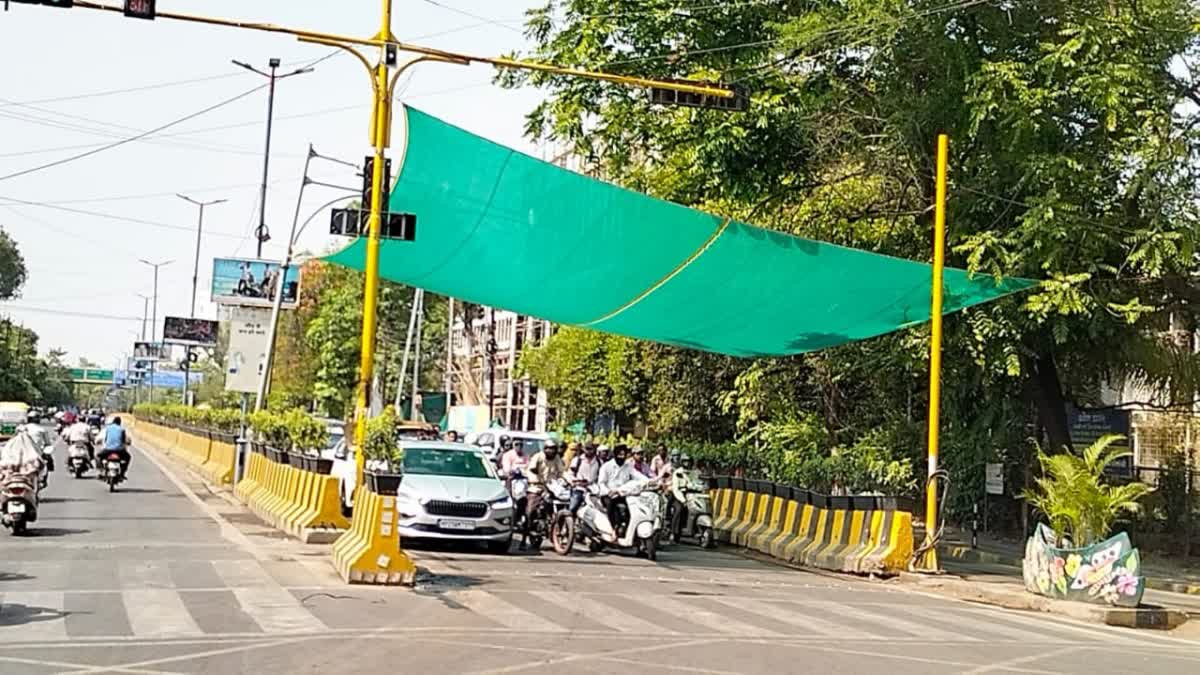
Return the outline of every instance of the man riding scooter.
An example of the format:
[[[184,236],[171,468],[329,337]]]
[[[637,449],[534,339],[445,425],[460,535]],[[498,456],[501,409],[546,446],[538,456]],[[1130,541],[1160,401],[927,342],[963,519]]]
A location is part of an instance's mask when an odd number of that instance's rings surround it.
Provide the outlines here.
[[[632,464],[626,461],[628,457],[628,448],[623,444],[618,444],[613,448],[612,457],[601,467],[598,482],[609,520],[616,532],[622,532],[626,524],[627,514],[626,498],[618,493],[618,489],[623,485],[637,478]]]
[[[672,474],[670,490],[673,513],[671,520],[671,539],[677,543],[682,535],[694,536],[702,547],[709,548],[714,544],[712,526],[711,500],[708,491],[708,486],[694,467],[692,459],[685,454],[678,459],[678,466]]]

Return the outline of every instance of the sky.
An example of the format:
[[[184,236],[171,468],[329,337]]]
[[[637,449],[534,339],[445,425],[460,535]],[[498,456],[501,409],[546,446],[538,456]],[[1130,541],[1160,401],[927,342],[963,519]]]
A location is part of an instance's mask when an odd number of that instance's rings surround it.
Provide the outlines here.
[[[141,335],[144,297],[153,295],[153,269],[138,260],[173,261],[159,269],[157,313],[159,332],[165,315],[188,316],[191,295],[198,208],[174,195],[179,192],[197,200],[228,200],[206,208],[200,249],[196,317],[217,318],[208,294],[212,257],[254,257],[267,101],[265,88],[151,136],[94,155],[11,178],[5,176],[59,160],[202,111],[267,81],[231,63],[233,58],[266,70],[269,57],[283,59],[282,74],[339,51],[275,34],[167,20],[143,21],[108,12],[15,4],[0,19],[0,225],[18,242],[29,272],[21,298],[0,305],[0,313],[38,332],[41,350],[64,348],[72,365],[81,357],[108,367],[116,364]],[[273,239],[264,246],[263,258],[282,259],[309,143],[322,155],[358,164],[371,150],[367,136],[371,96],[365,68],[349,54],[339,53],[316,64],[314,72],[277,81],[266,217]],[[431,63],[414,66],[400,81],[400,100],[496,142],[541,157],[541,146],[522,136],[524,117],[543,96],[535,89],[505,90],[491,84],[493,68]],[[541,3],[529,0],[393,0],[393,31],[400,40],[481,55],[500,55],[527,46],[520,29],[524,10]],[[270,23],[365,37],[377,32],[380,4],[375,0],[159,0],[157,9]],[[353,169],[334,162],[313,160],[313,179],[354,188],[361,184]],[[318,215],[299,241],[299,249],[320,252],[339,243],[328,234],[328,215]],[[309,186],[299,213],[302,220],[343,191]]]

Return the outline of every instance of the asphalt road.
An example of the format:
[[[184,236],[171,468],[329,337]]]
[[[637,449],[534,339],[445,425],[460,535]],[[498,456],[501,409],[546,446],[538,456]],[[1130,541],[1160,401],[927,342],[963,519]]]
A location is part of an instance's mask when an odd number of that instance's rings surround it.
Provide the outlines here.
[[[409,548],[423,572],[415,590],[343,586],[331,570],[326,546],[303,546],[270,530],[166,459],[167,474],[149,456],[138,450],[128,481],[116,495],[96,480],[74,480],[57,471],[44,495],[41,517],[27,538],[0,538],[0,673],[430,673],[890,673],[1185,673],[1200,672],[1200,645],[1167,635],[1073,623],[1055,617],[998,610],[915,593],[900,585],[798,571],[724,552],[674,546],[663,551],[657,564],[627,556],[577,553],[564,559],[551,552],[494,556],[469,548]]]

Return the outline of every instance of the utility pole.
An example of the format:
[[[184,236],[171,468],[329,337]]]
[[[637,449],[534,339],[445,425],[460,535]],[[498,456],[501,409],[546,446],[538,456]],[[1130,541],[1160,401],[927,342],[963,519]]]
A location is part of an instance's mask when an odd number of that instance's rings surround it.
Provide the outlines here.
[[[142,298],[144,302],[141,334],[140,341],[146,341],[146,332],[149,309],[149,303],[152,296],[137,294],[137,297]]]
[[[153,268],[153,296],[151,322],[151,337],[150,342],[152,349],[157,350],[150,362],[150,381],[149,390],[150,402],[154,403],[154,375],[156,359],[161,356],[161,350],[157,346],[157,308],[159,268],[166,265],[171,264],[174,260],[167,260],[156,263],[143,259],[139,259],[140,262]]]
[[[495,372],[497,345],[495,337],[495,323],[494,308],[489,307],[489,324],[488,329],[489,337],[486,348],[488,363],[488,403],[489,417],[488,426],[491,427],[495,417],[494,409],[495,387]]]
[[[198,207],[198,218],[192,286],[189,318],[195,318],[195,310],[198,281],[198,268],[199,264],[204,212],[205,207],[222,203],[228,200],[221,199],[206,201],[199,201],[178,193],[178,197]],[[184,406],[188,404],[188,393],[190,381],[191,345],[185,348],[183,399]]]
[[[269,86],[267,118],[261,187],[260,192],[260,222],[255,231],[255,235],[257,242],[257,258],[262,258],[263,244],[270,239],[268,228],[265,221],[265,215],[269,169],[269,161],[272,132],[275,85],[277,80],[313,71],[313,68],[301,68],[281,76],[276,74],[277,69],[281,63],[280,58],[271,58],[268,62],[269,72],[264,72],[246,63],[235,60],[231,63],[269,79]]]

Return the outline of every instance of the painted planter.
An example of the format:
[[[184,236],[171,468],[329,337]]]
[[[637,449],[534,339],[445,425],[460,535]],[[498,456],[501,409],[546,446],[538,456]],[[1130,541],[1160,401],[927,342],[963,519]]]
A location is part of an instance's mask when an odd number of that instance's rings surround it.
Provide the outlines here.
[[[1054,531],[1040,522],[1027,544],[1023,565],[1023,575],[1026,588],[1029,592],[1053,598],[1124,607],[1136,607],[1140,604],[1145,587],[1145,578],[1140,575],[1140,559],[1137,549],[1133,548],[1127,534],[1123,532],[1102,542],[1083,548],[1059,548],[1053,545],[1057,538]]]

